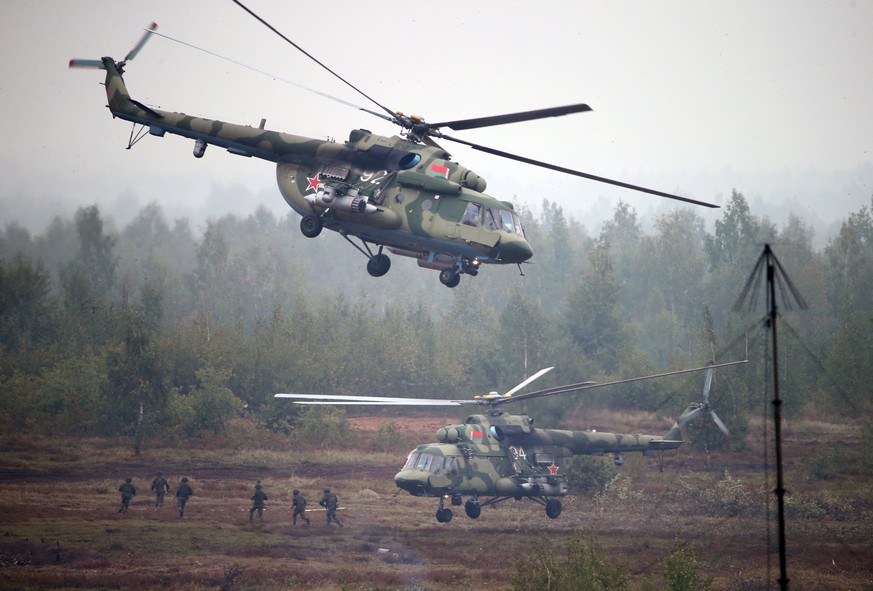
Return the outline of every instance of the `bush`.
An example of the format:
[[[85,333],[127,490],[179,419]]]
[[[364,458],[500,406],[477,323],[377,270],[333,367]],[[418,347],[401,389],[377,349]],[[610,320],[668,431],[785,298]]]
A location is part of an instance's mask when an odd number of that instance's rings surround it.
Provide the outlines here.
[[[613,465],[605,461],[600,457],[578,456],[573,458],[573,462],[567,472],[568,484],[572,490],[594,494],[600,494],[617,476],[616,471]]]
[[[298,416],[293,435],[301,442],[312,444],[332,443],[337,444],[346,444],[349,440],[349,423],[345,410],[326,406],[311,406]]]
[[[700,562],[686,545],[679,545],[664,559],[664,576],[666,584],[666,591],[708,591],[712,588],[713,576],[703,578],[700,573]]]
[[[541,537],[534,546],[530,554],[516,561],[511,578],[511,590],[516,591],[574,591],[582,589],[593,591],[623,591],[628,589],[628,573],[626,565],[622,561],[606,556],[594,544],[579,537],[572,538],[568,541],[565,554],[562,558],[549,538]]]

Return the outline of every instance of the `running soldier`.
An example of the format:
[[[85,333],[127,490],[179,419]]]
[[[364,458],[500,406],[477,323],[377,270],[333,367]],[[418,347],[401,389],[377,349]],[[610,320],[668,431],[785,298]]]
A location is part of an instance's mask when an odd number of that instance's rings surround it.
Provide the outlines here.
[[[193,490],[188,483],[188,477],[182,477],[180,484],[175,493],[176,502],[179,510],[179,517],[184,519],[184,512],[185,506],[189,498],[194,495]]]
[[[268,498],[266,494],[263,491],[263,486],[259,482],[255,487],[255,492],[251,499],[253,503],[250,509],[249,520],[251,524],[254,512],[257,511],[260,522],[263,522],[263,512],[265,508],[265,502]]]
[[[132,478],[128,477],[125,482],[120,485],[118,489],[121,494],[121,504],[118,513],[126,513],[128,509],[131,499],[136,493],[135,487],[132,484]]]
[[[165,494],[170,491],[170,486],[167,480],[163,477],[161,472],[157,472],[151,484],[151,490],[155,492],[156,498],[155,507],[163,507]]]
[[[305,515],[306,500],[300,492],[299,490],[294,490],[292,496],[292,525],[296,525],[296,521],[298,516],[309,525],[311,520]]]
[[[331,521],[336,522],[340,527],[344,527],[335,514],[339,504],[338,499],[336,494],[331,492],[328,488],[325,488],[323,497],[319,502],[320,505],[326,508],[327,512],[327,524],[330,525]]]

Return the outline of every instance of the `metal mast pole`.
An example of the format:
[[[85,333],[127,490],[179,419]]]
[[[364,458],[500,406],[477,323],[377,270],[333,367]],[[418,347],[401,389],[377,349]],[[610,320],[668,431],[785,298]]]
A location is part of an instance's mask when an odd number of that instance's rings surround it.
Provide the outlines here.
[[[776,284],[774,256],[768,243],[764,251],[767,263],[767,281],[768,285],[769,313],[768,321],[771,332],[772,343],[774,391],[773,408],[776,466],[776,484],[775,493],[777,498],[778,516],[778,537],[780,572],[779,585],[781,590],[787,590],[789,580],[787,575],[784,500],[785,488],[784,490],[781,442],[781,402],[779,390],[779,375],[777,333],[777,319]]]

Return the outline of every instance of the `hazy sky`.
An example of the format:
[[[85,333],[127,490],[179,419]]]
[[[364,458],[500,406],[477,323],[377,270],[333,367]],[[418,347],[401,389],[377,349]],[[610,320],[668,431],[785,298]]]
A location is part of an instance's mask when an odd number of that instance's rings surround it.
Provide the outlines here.
[[[633,1],[609,2],[419,1],[274,2],[246,0],[246,4],[310,53],[385,106],[438,121],[585,102],[595,109],[590,113],[453,134],[478,143],[584,171],[722,204],[736,187],[763,213],[776,217],[788,207],[797,208],[820,231],[871,201],[873,176],[873,2],[780,0],[765,2]],[[161,203],[169,215],[247,213],[261,202],[278,213],[286,211],[271,163],[233,156],[213,145],[201,161],[191,156],[193,142],[179,137],[147,138],[127,152],[130,125],[108,115],[101,71],[67,69],[69,58],[123,57],[153,20],[165,34],[365,107],[374,106],[273,34],[229,0],[124,2],[80,0],[72,3],[11,0],[0,4],[0,93],[4,122],[0,149],[0,222],[5,223],[97,203],[122,223],[152,200]],[[398,131],[382,120],[156,36],[127,68],[126,81],[133,98],[158,107],[254,126],[265,116],[268,128],[312,137],[345,139],[351,129],[361,126],[389,136]],[[525,201],[536,209],[546,197],[593,226],[623,198],[643,214],[677,206],[673,203],[508,161],[446,143],[455,159],[487,178],[489,195]],[[699,210],[710,223],[722,214]]]

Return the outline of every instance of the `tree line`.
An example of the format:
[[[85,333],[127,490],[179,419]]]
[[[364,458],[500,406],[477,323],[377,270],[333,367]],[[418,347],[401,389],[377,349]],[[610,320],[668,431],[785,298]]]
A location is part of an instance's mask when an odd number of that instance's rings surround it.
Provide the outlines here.
[[[148,205],[124,228],[116,228],[93,206],[80,208],[72,219],[56,218],[36,237],[13,221],[0,234],[0,423],[4,431],[132,436],[138,450],[154,431],[188,436],[225,429],[229,420],[243,414],[269,429],[292,431],[300,424],[296,408],[272,397],[278,391],[457,397],[507,390],[543,366],[557,366],[536,384],[542,387],[591,379],[601,381],[698,366],[713,356],[720,361],[750,357],[749,369],[726,375],[719,412],[733,427],[761,403],[761,382],[766,369],[763,286],[758,305],[736,310],[734,306],[765,244],[769,243],[807,303],[807,310],[780,308],[786,414],[854,416],[870,405],[873,353],[873,200],[849,215],[826,248],[814,249],[812,228],[794,214],[783,228],[753,214],[744,196],[735,190],[711,233],[692,209],[676,209],[657,218],[647,233],[634,209],[621,202],[596,236],[547,200],[538,216],[519,206],[535,256],[521,278],[517,268],[488,267],[453,290],[441,287],[435,274],[397,256],[390,274],[375,280],[364,271],[365,260],[333,232],[308,240],[300,234],[295,213],[279,219],[262,208],[246,219],[230,215],[209,221],[197,232],[185,218],[169,222],[158,205]],[[624,408],[676,411],[700,393],[702,377],[630,385],[584,398]],[[580,403],[575,396],[535,402],[537,412],[556,418]]]

